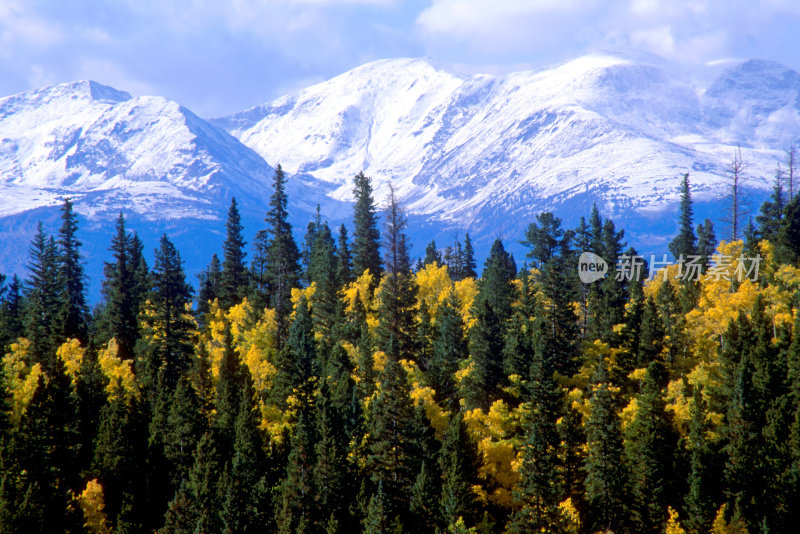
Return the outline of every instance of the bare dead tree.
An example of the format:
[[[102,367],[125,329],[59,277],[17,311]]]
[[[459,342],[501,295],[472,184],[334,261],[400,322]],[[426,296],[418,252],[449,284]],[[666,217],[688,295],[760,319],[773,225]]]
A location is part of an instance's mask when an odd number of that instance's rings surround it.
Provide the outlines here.
[[[746,166],[742,158],[741,147],[737,145],[737,149],[727,169],[728,176],[727,193],[727,202],[728,206],[726,215],[722,220],[730,227],[730,240],[738,240],[742,229],[742,222],[746,215],[745,205],[746,201],[744,187],[747,180],[744,174]]]
[[[793,143],[786,151],[786,158],[787,170],[786,172],[787,186],[790,202],[794,194],[793,183],[794,181],[795,167],[797,160],[796,148]]]

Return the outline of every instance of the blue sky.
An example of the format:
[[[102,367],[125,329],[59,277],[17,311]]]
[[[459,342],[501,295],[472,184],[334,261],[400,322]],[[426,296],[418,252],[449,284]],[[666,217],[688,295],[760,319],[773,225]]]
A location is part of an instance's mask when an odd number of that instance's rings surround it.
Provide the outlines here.
[[[777,60],[800,71],[800,0],[299,0],[0,0],[0,95],[7,95],[48,84],[89,78],[138,95],[155,94],[175,99],[204,117],[214,117],[241,110],[330,77],[371,60],[393,57],[424,56],[464,71],[498,73],[556,63],[587,52],[599,50],[643,50],[688,64],[729,57],[754,57]]]

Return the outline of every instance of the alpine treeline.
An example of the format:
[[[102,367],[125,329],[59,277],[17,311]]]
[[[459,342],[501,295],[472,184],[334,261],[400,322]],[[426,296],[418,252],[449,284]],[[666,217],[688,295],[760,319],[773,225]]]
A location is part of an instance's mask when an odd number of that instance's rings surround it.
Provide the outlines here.
[[[27,280],[0,278],[0,532],[137,533],[529,533],[695,533],[791,532],[800,521],[800,200],[779,182],[743,241],[717,242],[711,221],[694,226],[689,176],[682,179],[679,232],[668,248],[676,259],[700,258],[696,277],[679,276],[677,264],[652,278],[614,269],[636,254],[621,231],[596,208],[572,230],[551,213],[540,213],[520,238],[528,251],[522,270],[500,240],[493,242],[479,278],[470,234],[441,250],[434,242],[413,262],[403,209],[391,190],[385,210],[378,208],[370,179],[361,172],[354,179],[354,226],[332,228],[318,211],[299,246],[287,216],[286,177],[278,166],[264,226],[247,245],[235,198],[229,206],[225,243],[200,277],[196,296],[186,277],[179,252],[165,234],[149,266],[140,240],[120,213],[105,266],[102,301],[91,311],[87,303],[77,215],[65,200],[59,233],[49,236],[41,226],[30,247]],[[578,256],[588,250],[612,265],[609,275],[585,285],[578,277]],[[741,257],[761,257],[758,278],[737,276]]]

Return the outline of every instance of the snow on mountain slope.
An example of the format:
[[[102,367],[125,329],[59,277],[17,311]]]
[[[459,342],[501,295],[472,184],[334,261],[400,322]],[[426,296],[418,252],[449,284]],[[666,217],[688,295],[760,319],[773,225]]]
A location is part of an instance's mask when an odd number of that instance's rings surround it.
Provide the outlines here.
[[[486,75],[463,76],[447,72],[419,58],[372,62],[325,82],[233,116],[213,121],[262,155],[268,163],[282,162],[290,172],[305,172],[337,186],[332,196],[343,200],[351,197],[350,177],[361,168],[374,179],[379,193],[392,180],[412,214],[472,227],[486,227],[510,220],[530,220],[537,211],[572,202],[596,200],[606,214],[615,215],[659,209],[676,201],[678,178],[690,171],[696,198],[709,201],[721,195],[728,165],[739,143],[754,189],[766,189],[786,146],[800,139],[800,75],[776,63],[756,60],[723,62],[694,72],[662,60],[646,61],[601,54],[581,57],[556,67],[495,77]]]
[[[38,207],[59,204],[64,196],[74,197],[79,212],[92,217],[112,216],[120,209],[152,219],[184,218],[217,218],[218,207],[213,202],[235,195],[265,205],[268,199],[273,170],[254,152],[220,129],[199,118],[178,104],[160,97],[132,97],[128,94],[90,81],[83,81],[52,86],[0,99],[0,197],[0,216],[8,216]]]

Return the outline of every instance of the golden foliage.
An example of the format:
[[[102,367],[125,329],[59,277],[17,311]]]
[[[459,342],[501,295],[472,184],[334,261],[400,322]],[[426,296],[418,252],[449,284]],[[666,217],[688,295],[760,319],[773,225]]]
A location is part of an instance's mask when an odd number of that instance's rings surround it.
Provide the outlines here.
[[[577,534],[582,531],[582,525],[579,513],[573,502],[571,497],[569,497],[558,505],[565,522],[562,532],[565,534]]]
[[[126,403],[130,404],[132,400],[139,397],[140,393],[132,368],[132,361],[119,358],[119,347],[116,339],[112,338],[105,349],[101,350],[98,355],[98,363],[102,371],[109,381],[106,387],[106,392],[109,400],[113,399],[117,394],[119,384]]]
[[[84,515],[84,526],[89,533],[93,534],[110,534],[112,531],[108,523],[108,519],[104,511],[104,491],[102,486],[96,478],[88,481],[86,487],[78,498],[79,503]]]
[[[40,377],[42,373],[40,364],[28,365],[30,345],[30,340],[23,338],[19,338],[17,343],[10,344],[10,351],[2,358],[3,370],[6,380],[6,387],[10,397],[10,420],[15,426],[19,423],[34,395],[38,387]]]
[[[711,534],[748,534],[748,530],[744,524],[739,520],[734,519],[729,524],[725,517],[727,512],[727,504],[723,504],[718,510],[712,525]]]
[[[408,380],[411,386],[410,396],[413,401],[415,406],[422,406],[438,438],[442,439],[449,423],[449,413],[440,406],[434,399],[435,394],[435,390],[429,386],[424,385],[423,373],[415,363],[408,360],[399,361],[406,371]]]
[[[420,307],[423,301],[428,308],[431,318],[434,318],[439,306],[448,296],[455,286],[449,274],[446,266],[439,266],[434,263],[430,263],[415,274],[415,281],[418,286],[417,303]]]
[[[64,362],[66,373],[71,379],[72,384],[75,384],[85,352],[78,339],[70,339],[61,345],[57,350],[57,356]]]
[[[672,507],[668,507],[668,518],[665,531],[665,534],[687,534],[680,524],[678,514]]]
[[[511,410],[503,400],[497,400],[492,404],[487,413],[480,409],[466,411],[464,419],[470,433],[477,443],[482,460],[479,470],[480,477],[486,482],[486,486],[492,490],[489,494],[482,488],[479,495],[484,499],[509,508],[514,502],[512,492],[519,479],[518,471],[521,460],[516,451],[520,448],[519,438],[521,422],[524,412],[524,407]]]

